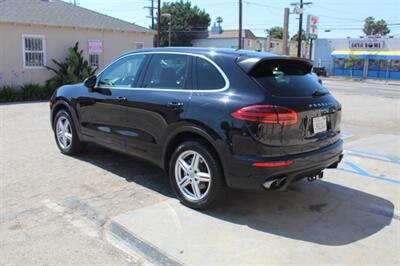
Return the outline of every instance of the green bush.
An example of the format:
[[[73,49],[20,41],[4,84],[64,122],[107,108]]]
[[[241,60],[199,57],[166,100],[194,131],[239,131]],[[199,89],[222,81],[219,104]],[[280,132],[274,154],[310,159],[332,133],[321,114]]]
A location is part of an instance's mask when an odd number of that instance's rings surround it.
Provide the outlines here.
[[[6,85],[0,88],[0,102],[9,102],[24,101],[47,100],[49,99],[54,91],[54,89],[50,87],[38,85],[39,84],[27,84],[18,89],[14,87]]]
[[[15,88],[14,88],[10,86],[3,86],[0,91],[0,102],[9,102],[20,101],[21,99],[21,92]]]
[[[53,92],[53,90],[45,86],[41,86],[37,84],[29,84],[27,85],[26,85],[21,88],[22,94],[22,98],[25,100],[46,100],[50,98]]]
[[[54,68],[47,66],[45,67],[56,75],[45,83],[51,87],[59,87],[66,84],[80,83],[81,82],[88,77],[92,75],[96,72],[97,68],[93,68],[89,65],[88,61],[84,59],[83,55],[83,50],[79,50],[79,42],[76,42],[74,46],[68,49],[68,56],[64,62],[59,62],[53,58],[52,61],[58,68]]]

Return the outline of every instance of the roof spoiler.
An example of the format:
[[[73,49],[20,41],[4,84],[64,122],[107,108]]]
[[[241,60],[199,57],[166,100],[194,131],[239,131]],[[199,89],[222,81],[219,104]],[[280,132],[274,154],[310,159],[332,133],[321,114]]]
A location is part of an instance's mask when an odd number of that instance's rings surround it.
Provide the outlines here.
[[[311,72],[311,70],[313,66],[313,62],[310,60],[302,58],[292,57],[282,56],[260,57],[248,57],[240,56],[237,60],[237,64],[247,73],[251,73],[258,66],[262,63],[268,62],[269,61],[273,62],[274,61],[284,61],[295,62],[300,64],[304,66],[307,72]]]

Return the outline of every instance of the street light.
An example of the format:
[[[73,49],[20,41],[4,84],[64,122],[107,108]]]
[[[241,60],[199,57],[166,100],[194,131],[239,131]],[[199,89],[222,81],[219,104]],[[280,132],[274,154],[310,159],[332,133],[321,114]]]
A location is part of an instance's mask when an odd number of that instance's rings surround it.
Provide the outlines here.
[[[165,13],[161,14],[161,16],[168,17],[169,19],[169,24],[168,22],[169,28],[169,48],[171,45],[171,35],[172,19],[172,15],[169,13]]]

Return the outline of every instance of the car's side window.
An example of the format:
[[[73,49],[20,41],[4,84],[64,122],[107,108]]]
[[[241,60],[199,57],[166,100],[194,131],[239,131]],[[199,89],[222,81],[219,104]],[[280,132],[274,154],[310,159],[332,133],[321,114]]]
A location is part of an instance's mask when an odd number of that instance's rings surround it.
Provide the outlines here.
[[[211,63],[208,61],[202,58],[197,57],[196,59],[196,63],[197,89],[200,90],[212,90],[221,89],[225,87],[225,81],[218,69]]]
[[[162,89],[185,89],[185,86],[188,75],[189,63],[189,56],[185,55],[175,54],[154,54],[149,65],[144,78],[142,86],[143,88]]]
[[[128,56],[121,59],[117,61],[104,70],[100,77],[98,85],[100,86],[115,87],[126,87],[128,88],[133,87],[135,82],[138,75],[138,71],[141,65],[144,61],[145,55],[131,55],[133,56]]]

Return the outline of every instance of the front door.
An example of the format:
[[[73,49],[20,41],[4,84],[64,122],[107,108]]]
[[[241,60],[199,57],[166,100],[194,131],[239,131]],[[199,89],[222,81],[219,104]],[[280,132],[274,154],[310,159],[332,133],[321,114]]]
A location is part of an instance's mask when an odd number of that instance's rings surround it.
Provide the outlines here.
[[[109,147],[125,150],[125,140],[127,136],[126,123],[126,104],[128,92],[135,86],[140,67],[144,64],[145,55],[131,55],[119,59],[108,67],[98,76],[97,85],[94,89],[89,89],[85,95],[79,98],[77,107],[82,130],[82,133],[94,139],[94,141]]]

